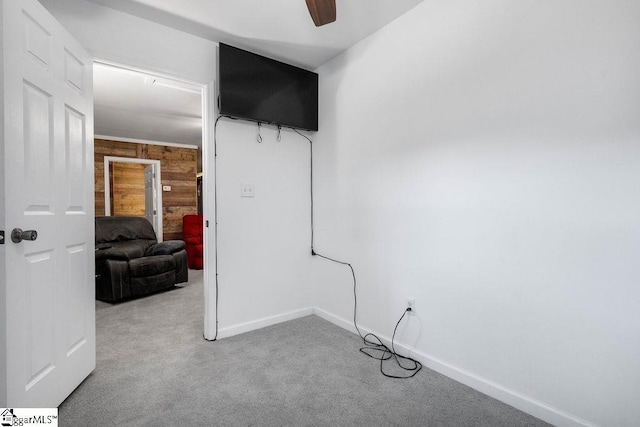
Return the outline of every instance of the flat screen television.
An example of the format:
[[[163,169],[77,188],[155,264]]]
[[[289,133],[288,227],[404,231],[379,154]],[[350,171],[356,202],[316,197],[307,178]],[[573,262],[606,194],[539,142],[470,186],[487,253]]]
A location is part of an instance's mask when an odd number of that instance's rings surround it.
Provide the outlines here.
[[[312,131],[318,131],[318,74],[310,71],[224,44],[219,43],[218,74],[219,106],[220,114],[253,121]]]

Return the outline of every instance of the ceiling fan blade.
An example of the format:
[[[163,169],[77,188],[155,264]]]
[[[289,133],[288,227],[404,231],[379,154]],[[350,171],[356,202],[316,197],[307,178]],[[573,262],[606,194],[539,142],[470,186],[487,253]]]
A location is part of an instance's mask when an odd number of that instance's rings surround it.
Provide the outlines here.
[[[335,0],[306,0],[306,3],[311,16],[316,27],[317,27],[336,21],[336,7]]]

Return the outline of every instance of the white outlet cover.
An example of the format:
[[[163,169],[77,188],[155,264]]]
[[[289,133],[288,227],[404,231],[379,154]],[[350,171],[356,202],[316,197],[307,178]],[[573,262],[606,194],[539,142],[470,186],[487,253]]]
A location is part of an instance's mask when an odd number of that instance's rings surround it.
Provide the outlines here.
[[[254,185],[244,184],[242,185],[241,186],[241,197],[251,198],[254,197]]]
[[[413,298],[406,298],[406,300],[407,308],[411,307],[411,311],[409,313],[410,315],[414,315],[416,314],[415,299]]]

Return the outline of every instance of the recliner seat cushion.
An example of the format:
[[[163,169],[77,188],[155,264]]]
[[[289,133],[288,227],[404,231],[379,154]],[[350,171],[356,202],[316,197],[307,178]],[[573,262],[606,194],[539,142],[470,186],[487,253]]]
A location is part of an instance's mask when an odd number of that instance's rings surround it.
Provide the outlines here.
[[[174,257],[170,255],[159,255],[155,256],[151,256],[134,259],[129,261],[129,266],[130,276],[133,277],[143,278],[175,270],[176,266]]]

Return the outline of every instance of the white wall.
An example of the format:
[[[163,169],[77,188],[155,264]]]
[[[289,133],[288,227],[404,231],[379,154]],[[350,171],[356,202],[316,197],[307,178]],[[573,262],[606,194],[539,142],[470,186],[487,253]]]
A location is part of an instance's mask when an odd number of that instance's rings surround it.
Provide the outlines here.
[[[219,242],[219,337],[227,336],[298,316],[311,313],[311,288],[308,284],[309,260],[308,237],[310,230],[308,223],[308,142],[290,131],[282,132],[282,141],[275,142],[275,128],[263,127],[264,144],[255,143],[256,125],[239,122],[227,123],[224,119],[219,122],[218,134],[219,162],[218,182]],[[39,0],[96,58],[206,84],[215,78],[217,44],[137,17],[81,0]],[[240,183],[255,184],[256,198],[249,200],[240,198]],[[214,240],[204,243],[213,248]],[[215,317],[208,323],[215,326]],[[216,313],[212,310],[208,313],[213,317]]]
[[[257,124],[223,118],[218,123],[217,137],[218,169],[218,202],[220,309],[220,333],[222,337],[312,313],[312,288],[310,284],[310,231],[309,144],[307,140],[290,130],[282,130],[281,141],[277,141],[277,130],[271,126],[261,126],[262,143],[257,142]],[[254,198],[240,197],[243,185],[253,185]]]
[[[316,251],[351,262],[358,273],[359,325],[389,337],[405,306],[405,297],[415,297],[417,314],[399,329],[398,340],[428,365],[553,423],[567,425],[595,423],[610,426],[631,426],[640,423],[640,141],[640,3],[636,1],[557,0],[517,1],[429,0],[319,69],[321,85],[320,129],[315,139]],[[353,304],[350,271],[316,258],[313,267],[315,275],[315,304],[320,314],[346,327],[351,321]]]

